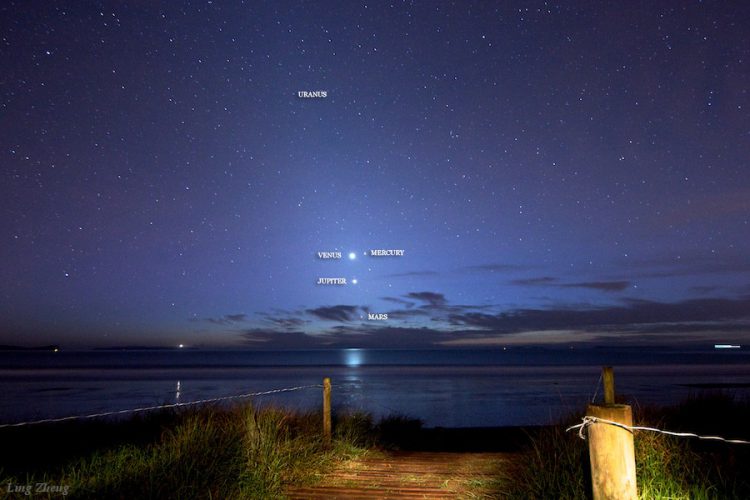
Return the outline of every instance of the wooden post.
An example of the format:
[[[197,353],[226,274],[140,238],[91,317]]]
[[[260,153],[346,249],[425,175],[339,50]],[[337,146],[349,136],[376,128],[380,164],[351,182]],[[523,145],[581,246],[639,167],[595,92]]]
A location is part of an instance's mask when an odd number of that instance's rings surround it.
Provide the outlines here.
[[[604,388],[604,401],[605,405],[615,405],[615,395],[614,376],[613,367],[603,367],[602,377]]]
[[[633,432],[608,423],[594,422],[587,427],[593,496],[594,500],[637,500],[637,492]],[[605,367],[603,373],[605,389],[605,405],[587,405],[587,416],[593,417],[619,423],[631,427],[633,423],[631,406],[614,404],[614,380],[612,367]]]
[[[332,431],[331,410],[331,383],[330,378],[326,377],[323,381],[323,440],[324,446],[329,447],[331,444]]]

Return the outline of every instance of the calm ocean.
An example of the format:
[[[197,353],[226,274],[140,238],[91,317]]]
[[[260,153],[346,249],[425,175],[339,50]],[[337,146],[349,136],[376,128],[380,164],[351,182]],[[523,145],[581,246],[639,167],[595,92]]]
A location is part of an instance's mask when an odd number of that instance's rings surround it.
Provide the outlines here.
[[[750,393],[750,351],[742,350],[598,349],[510,348],[506,350],[371,350],[349,349],[300,351],[158,350],[39,352],[0,352],[0,423],[125,409],[321,383],[323,376],[332,378],[334,408],[369,411],[378,417],[396,413],[422,419],[426,426],[465,427],[548,424],[572,413],[581,413],[597,391],[600,399],[599,376],[602,364],[615,366],[617,393],[628,397],[632,403],[675,403],[691,395],[719,389],[745,399]],[[293,409],[317,409],[321,403],[321,390],[316,388],[254,398],[256,404],[280,404]]]

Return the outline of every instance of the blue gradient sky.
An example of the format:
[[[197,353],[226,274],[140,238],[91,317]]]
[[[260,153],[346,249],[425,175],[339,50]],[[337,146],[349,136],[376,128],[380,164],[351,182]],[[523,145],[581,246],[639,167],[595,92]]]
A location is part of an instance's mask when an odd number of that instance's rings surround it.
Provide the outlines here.
[[[65,346],[160,345],[283,347],[383,347],[592,342],[597,344],[749,342],[750,334],[750,60],[749,5],[718,2],[599,3],[595,2],[238,2],[5,2],[0,9],[0,153],[1,175],[0,344],[60,344]],[[315,286],[318,276],[357,277],[357,286]],[[357,260],[319,261],[316,251],[358,251]],[[404,257],[372,258],[361,253],[374,248],[405,249]],[[299,99],[299,90],[327,90],[326,99]],[[390,313],[387,322],[366,321],[367,312]]]

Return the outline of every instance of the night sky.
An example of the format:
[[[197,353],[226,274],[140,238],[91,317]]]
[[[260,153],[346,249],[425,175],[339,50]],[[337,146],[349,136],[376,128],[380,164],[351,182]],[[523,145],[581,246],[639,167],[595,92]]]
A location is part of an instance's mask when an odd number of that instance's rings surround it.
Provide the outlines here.
[[[88,347],[122,345],[263,348],[500,346],[524,344],[602,345],[750,343],[750,6],[747,2],[679,1],[647,2],[165,2],[2,2],[0,17],[0,344]],[[403,249],[404,256],[370,257],[374,249]],[[347,285],[317,285],[320,277],[343,277]],[[318,251],[342,251],[342,259],[319,259]],[[325,91],[327,97],[299,98],[299,91]],[[388,320],[368,320],[368,313],[388,315]]]

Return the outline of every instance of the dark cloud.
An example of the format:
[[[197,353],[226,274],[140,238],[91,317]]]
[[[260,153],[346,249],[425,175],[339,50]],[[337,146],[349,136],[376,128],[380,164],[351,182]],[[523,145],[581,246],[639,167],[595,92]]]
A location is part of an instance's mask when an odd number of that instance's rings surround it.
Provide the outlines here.
[[[436,276],[440,273],[433,271],[411,271],[413,272],[409,272],[390,274],[384,276],[388,277],[415,277]]]
[[[498,312],[495,306],[448,305],[444,295],[436,292],[414,292],[406,295],[425,304],[421,307],[407,308],[388,311],[389,319],[397,322],[389,324],[355,321],[359,312],[369,310],[366,306],[339,305],[308,310],[299,313],[312,315],[319,319],[343,323],[326,327],[314,335],[305,332],[301,327],[310,321],[294,317],[265,318],[273,326],[241,330],[241,335],[247,343],[265,348],[312,347],[425,347],[456,345],[494,345],[506,337],[532,332],[560,332],[569,341],[602,341],[616,338],[625,342],[667,342],[670,338],[681,335],[690,336],[696,342],[716,335],[742,339],[750,329],[750,295],[734,299],[720,298],[703,298],[671,303],[623,298],[619,304],[599,307],[563,305],[536,309],[519,308]]]
[[[245,343],[255,348],[272,349],[304,348],[325,347],[331,345],[331,340],[325,335],[315,336],[307,334],[302,331],[281,331],[269,329],[257,328],[243,330],[240,334]]]
[[[436,307],[442,306],[446,304],[446,300],[443,294],[432,292],[424,291],[426,292],[412,292],[407,294],[406,297],[427,303],[431,306]]]
[[[443,331],[429,328],[416,328],[383,326],[370,328],[359,325],[337,325],[324,334],[318,335],[308,335],[301,331],[281,332],[265,329],[249,329],[242,332],[241,336],[246,344],[251,345],[255,348],[270,349],[279,349],[296,347],[311,348],[380,348],[384,345],[396,348],[414,348],[432,346],[436,346],[444,342],[461,338],[460,332]]]
[[[334,321],[352,321],[358,313],[358,306],[344,305],[335,305],[337,306],[325,307],[321,307],[313,309],[308,309],[306,312],[320,319]]]
[[[230,314],[215,318],[205,318],[202,320],[210,323],[220,325],[231,325],[236,323],[241,322],[247,321],[248,317],[247,314]],[[195,321],[194,319],[190,321]]]
[[[422,308],[416,308],[418,309],[411,308],[413,309],[406,309],[386,311],[390,319],[402,319],[404,320],[421,317],[427,317],[431,316],[434,312],[430,310]]]
[[[720,333],[741,333],[750,331],[750,319],[743,319],[741,318],[734,322],[702,322],[688,323],[684,322],[672,323],[664,322],[666,323],[631,325],[628,326],[626,331],[629,337],[638,333],[652,335],[657,334],[660,339],[662,334],[668,334],[673,333],[677,335],[682,335],[696,333],[703,333],[708,331]],[[625,331],[621,329],[613,328],[617,331]],[[605,327],[601,331],[608,331]]]
[[[690,287],[690,291],[697,294],[704,295],[710,294],[720,289],[722,287],[708,285],[706,286],[694,286]]]
[[[557,278],[549,277],[536,277],[538,278],[517,279],[510,282],[514,285],[527,286],[544,286],[554,284],[559,281]]]
[[[586,282],[566,284],[561,284],[556,286],[568,288],[587,288],[607,292],[615,292],[622,291],[628,288],[632,284],[628,281],[596,281],[594,282]]]
[[[412,308],[416,305],[414,302],[405,300],[401,298],[395,297],[382,297],[381,300],[392,302],[403,305],[408,308]]]
[[[429,328],[418,328],[383,326],[376,329],[369,329],[365,330],[361,328],[339,329],[333,343],[342,347],[367,348],[377,348],[385,345],[395,348],[413,348],[435,346],[447,341],[460,338],[460,333]]]
[[[531,268],[530,266],[524,266],[512,264],[501,264],[498,263],[494,264],[487,264],[472,266],[468,266],[462,269],[467,271],[474,272],[488,272],[492,273],[497,272],[507,272],[516,271],[527,270]]]
[[[621,328],[635,325],[668,323],[677,324],[700,322],[736,322],[750,317],[750,298],[736,299],[697,299],[674,303],[666,303],[638,300],[627,300],[625,305],[585,309],[566,308],[552,309],[520,309],[495,315],[491,314],[471,312],[459,315],[451,315],[448,320],[452,325],[478,328],[503,333],[510,333],[526,331],[567,329],[572,330],[608,328],[614,326]]]
[[[306,323],[306,321],[300,318],[289,317],[277,318],[268,317],[267,319],[273,323],[284,328],[292,329],[294,328],[298,328]]]
[[[622,280],[618,281],[597,281],[570,283],[559,283],[560,279],[553,277],[546,276],[544,277],[538,277],[512,280],[511,284],[518,286],[545,286],[565,288],[584,288],[597,290],[605,292],[612,292],[623,291],[631,285],[631,282]]]

